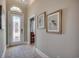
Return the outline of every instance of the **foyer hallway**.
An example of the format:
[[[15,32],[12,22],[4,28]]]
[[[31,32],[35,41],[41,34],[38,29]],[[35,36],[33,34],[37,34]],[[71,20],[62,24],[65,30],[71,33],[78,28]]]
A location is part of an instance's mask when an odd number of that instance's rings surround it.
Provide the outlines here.
[[[35,54],[35,50],[34,46],[30,45],[19,45],[21,46],[16,46],[8,48],[7,48],[5,56],[5,58],[40,58],[40,57],[36,52]]]

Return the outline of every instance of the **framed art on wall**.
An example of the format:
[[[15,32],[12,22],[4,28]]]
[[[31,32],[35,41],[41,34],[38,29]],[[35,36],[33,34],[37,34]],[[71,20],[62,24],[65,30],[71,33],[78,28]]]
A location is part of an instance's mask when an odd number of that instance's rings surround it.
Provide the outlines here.
[[[46,26],[47,24],[46,28],[46,31],[52,33],[62,33],[62,10],[58,10],[54,12],[48,15],[47,16]]]
[[[46,16],[46,12],[43,13],[38,16],[37,24],[39,29],[40,28],[45,28],[45,22]]]

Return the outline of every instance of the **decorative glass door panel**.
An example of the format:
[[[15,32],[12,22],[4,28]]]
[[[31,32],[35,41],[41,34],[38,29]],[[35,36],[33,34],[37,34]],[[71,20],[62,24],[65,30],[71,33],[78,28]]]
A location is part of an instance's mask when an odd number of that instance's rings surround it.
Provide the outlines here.
[[[13,16],[12,20],[13,18],[13,38],[12,42],[17,42],[21,41],[20,38],[20,33],[21,35],[20,30],[20,20],[21,20],[19,16]]]

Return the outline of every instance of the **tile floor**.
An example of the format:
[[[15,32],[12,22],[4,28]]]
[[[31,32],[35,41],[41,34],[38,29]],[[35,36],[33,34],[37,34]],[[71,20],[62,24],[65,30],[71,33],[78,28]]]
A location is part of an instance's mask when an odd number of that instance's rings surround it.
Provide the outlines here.
[[[35,51],[34,46],[28,45],[19,45],[21,46],[16,46],[7,48],[5,55],[5,58],[41,58]]]

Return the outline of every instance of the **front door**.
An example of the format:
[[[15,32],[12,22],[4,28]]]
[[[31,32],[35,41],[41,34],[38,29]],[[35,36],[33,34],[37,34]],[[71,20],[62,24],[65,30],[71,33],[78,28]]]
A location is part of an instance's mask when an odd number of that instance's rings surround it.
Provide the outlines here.
[[[9,45],[13,45],[22,44],[24,41],[24,19],[23,14],[15,12],[9,12],[8,21],[8,43]]]

